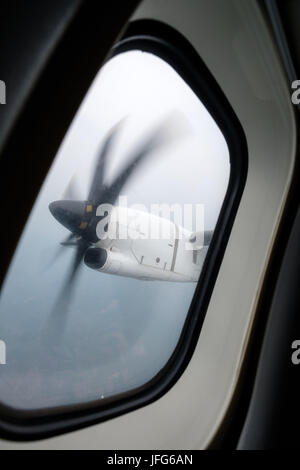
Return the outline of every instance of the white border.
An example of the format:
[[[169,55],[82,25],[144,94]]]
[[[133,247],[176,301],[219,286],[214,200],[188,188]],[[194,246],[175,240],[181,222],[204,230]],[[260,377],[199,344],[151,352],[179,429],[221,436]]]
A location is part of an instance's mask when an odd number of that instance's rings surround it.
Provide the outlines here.
[[[61,449],[76,448],[109,449],[194,449],[205,448],[212,439],[223,420],[233,395],[246,348],[265,271],[280,220],[290,183],[294,165],[296,134],[294,112],[290,101],[289,90],[277,53],[256,0],[144,0],[134,15],[134,19],[143,18],[156,19],[169,24],[179,31],[191,42],[221,86],[238,116],[246,134],[249,150],[249,169],[247,182],[198,343],[191,362],[179,380],[168,393],[154,403],[109,421],[57,437],[34,443],[16,444],[0,441],[0,448],[40,448]]]

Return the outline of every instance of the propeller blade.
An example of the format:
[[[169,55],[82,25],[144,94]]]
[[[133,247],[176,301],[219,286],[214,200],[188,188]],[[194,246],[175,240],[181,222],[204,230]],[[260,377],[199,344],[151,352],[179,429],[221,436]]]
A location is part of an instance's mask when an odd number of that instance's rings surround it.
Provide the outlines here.
[[[74,174],[70,179],[69,183],[64,192],[61,199],[68,200],[78,200],[80,199],[78,187],[76,183],[76,179]]]
[[[73,247],[78,245],[78,242],[81,238],[72,234],[73,235],[72,239],[65,241],[60,242],[60,245],[64,247],[68,246],[72,246]]]
[[[104,172],[106,160],[108,155],[115,140],[121,124],[125,121],[122,118],[117,124],[112,127],[106,136],[100,152],[97,158],[96,163],[94,174],[91,184],[89,193],[88,198],[89,201],[93,201],[96,205],[102,202],[102,197],[104,189]]]
[[[75,239],[76,241],[78,237],[75,234],[71,233],[64,239],[64,240],[60,242],[60,245],[64,246],[73,245],[75,244]],[[77,245],[77,242],[76,243]]]
[[[73,246],[78,244],[77,239],[74,234],[70,233],[61,243],[60,241],[60,245],[56,250],[56,251],[51,260],[49,263],[48,268],[54,264],[64,251],[63,248],[66,246]]]
[[[74,256],[72,262],[70,269],[64,284],[58,297],[58,301],[56,302],[56,306],[62,306],[67,307],[63,310],[67,310],[67,309],[74,284],[75,279],[78,273],[79,268],[82,260],[83,260],[84,254],[87,248],[86,242],[82,241],[78,243],[77,248]]]
[[[130,162],[121,172],[116,178],[110,186],[105,189],[104,195],[105,203],[114,204],[120,193],[123,188],[140,163],[152,152],[157,149],[161,147],[168,142],[170,138],[170,134],[167,127],[168,121],[156,128],[156,129],[138,150],[135,155]]]
[[[77,248],[75,253],[66,279],[60,291],[49,318],[46,326],[47,336],[55,337],[57,339],[61,337],[66,325],[67,316],[73,291],[75,286],[76,280],[83,257],[88,245],[83,240],[79,240],[77,244]]]

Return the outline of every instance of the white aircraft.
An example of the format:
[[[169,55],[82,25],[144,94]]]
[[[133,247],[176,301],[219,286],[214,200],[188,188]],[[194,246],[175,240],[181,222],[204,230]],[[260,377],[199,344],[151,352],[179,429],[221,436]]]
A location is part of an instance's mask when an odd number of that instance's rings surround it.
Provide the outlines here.
[[[100,272],[120,275],[145,280],[158,280],[186,282],[197,282],[213,232],[194,233],[165,218],[153,214],[115,205],[121,190],[140,161],[148,155],[161,139],[158,131],[151,137],[109,187],[103,183],[103,176],[106,159],[116,132],[116,125],[106,138],[102,150],[99,155],[93,179],[87,200],[83,201],[69,199],[57,201],[50,203],[49,208],[53,216],[71,232],[66,241],[62,242],[62,246],[75,245],[76,252],[69,278],[66,284],[71,284],[82,260],[89,267]],[[151,233],[170,235],[154,239],[143,232],[141,227],[151,227]],[[103,212],[99,216],[99,207],[104,204],[112,208],[110,212]],[[102,226],[102,230],[99,236],[99,222]],[[119,237],[120,233],[126,233],[126,237]]]

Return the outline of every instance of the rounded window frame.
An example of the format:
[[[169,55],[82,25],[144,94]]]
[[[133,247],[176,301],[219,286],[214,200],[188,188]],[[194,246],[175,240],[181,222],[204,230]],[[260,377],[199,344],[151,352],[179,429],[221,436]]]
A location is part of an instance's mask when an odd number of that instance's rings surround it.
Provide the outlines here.
[[[154,54],[169,64],[195,93],[206,108],[220,129],[228,146],[230,162],[230,175],[227,190],[208,251],[178,343],[171,357],[160,372],[143,386],[115,396],[101,402],[86,403],[50,409],[31,411],[15,410],[0,404],[0,435],[9,439],[22,440],[30,440],[48,437],[104,421],[144,406],[160,398],[174,385],[188,365],[197,343],[219,269],[246,181],[248,166],[248,154],[246,138],[242,126],[220,87],[192,45],[178,32],[167,24],[152,20],[138,20],[129,24],[128,28],[107,57],[106,62],[117,54],[132,50],[140,50]]]

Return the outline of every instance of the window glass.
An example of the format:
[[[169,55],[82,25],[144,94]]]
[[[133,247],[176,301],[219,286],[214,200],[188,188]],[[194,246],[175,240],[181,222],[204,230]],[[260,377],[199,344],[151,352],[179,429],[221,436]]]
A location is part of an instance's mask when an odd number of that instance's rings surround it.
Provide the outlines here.
[[[62,144],[37,199],[21,238],[2,289],[0,301],[0,336],[6,347],[6,363],[0,366],[0,399],[3,404],[19,409],[34,410],[103,400],[146,384],[165,366],[176,346],[182,330],[228,185],[230,169],[228,147],[220,130],[197,96],[170,65],[155,55],[137,50],[117,54],[104,65],[95,79]]]

